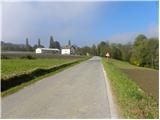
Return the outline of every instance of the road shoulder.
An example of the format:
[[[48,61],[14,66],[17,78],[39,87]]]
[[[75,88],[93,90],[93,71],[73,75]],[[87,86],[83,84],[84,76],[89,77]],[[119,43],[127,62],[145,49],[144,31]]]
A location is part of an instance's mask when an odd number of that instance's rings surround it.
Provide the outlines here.
[[[113,93],[111,88],[110,85],[109,78],[108,80],[107,74],[102,63],[101,64],[102,66],[105,79],[106,88],[108,97],[109,104],[110,110],[111,119],[116,119],[120,118],[120,115],[118,111],[117,112],[118,107],[114,99]]]

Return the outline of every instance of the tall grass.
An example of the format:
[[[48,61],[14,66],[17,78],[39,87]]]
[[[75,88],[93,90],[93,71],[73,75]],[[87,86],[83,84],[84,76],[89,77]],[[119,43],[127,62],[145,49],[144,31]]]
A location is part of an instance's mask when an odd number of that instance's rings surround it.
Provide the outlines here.
[[[112,61],[107,61],[106,59],[102,59],[102,62],[110,80],[111,86],[114,93],[119,106],[121,111],[120,111],[122,115],[126,118],[158,118],[158,104],[156,100],[152,97],[147,95],[135,82],[128,78],[126,74],[122,73],[113,63]]]

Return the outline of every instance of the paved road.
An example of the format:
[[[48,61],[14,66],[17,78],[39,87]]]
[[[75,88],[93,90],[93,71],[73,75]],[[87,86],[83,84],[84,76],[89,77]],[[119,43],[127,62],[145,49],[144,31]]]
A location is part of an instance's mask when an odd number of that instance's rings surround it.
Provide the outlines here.
[[[100,57],[94,57],[89,60],[74,66],[59,73],[53,76],[46,78],[31,85],[23,89],[16,93],[3,98],[2,99],[2,118],[111,118],[108,99],[107,92],[103,70],[103,66],[100,62]]]

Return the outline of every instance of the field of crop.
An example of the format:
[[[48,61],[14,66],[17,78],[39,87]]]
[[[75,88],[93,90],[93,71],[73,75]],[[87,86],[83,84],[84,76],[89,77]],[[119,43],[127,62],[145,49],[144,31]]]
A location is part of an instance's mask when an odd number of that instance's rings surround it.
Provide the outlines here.
[[[151,95],[157,98],[158,101],[159,91],[159,74],[158,70],[147,68],[141,67],[137,67],[126,62],[124,62],[117,60],[111,60],[113,64],[117,66],[123,72],[128,75],[128,77],[135,81],[144,91],[150,95]]]
[[[104,57],[102,60],[102,62],[106,71],[108,75],[113,92],[115,96],[115,100],[117,101],[118,105],[120,108],[120,110],[119,110],[122,116],[126,118],[158,118],[158,102],[156,98],[149,95],[148,92],[144,91],[142,87],[140,87],[140,83],[139,81],[138,82],[134,82],[136,81],[130,77],[130,75],[122,70],[123,69],[138,71],[138,73],[136,72],[132,73],[133,71],[129,73],[131,74],[135,76],[136,76],[136,80],[139,80],[141,77],[139,77],[140,74],[139,70],[143,70],[144,71],[149,70],[145,68],[138,68],[125,62],[115,60],[111,60],[107,61]],[[147,81],[147,80],[141,80],[147,82],[146,85],[147,84],[154,85]],[[149,74],[143,72],[143,74],[141,73],[144,77],[145,76],[144,74]],[[143,87],[147,87],[144,84],[142,81],[141,83],[143,83]],[[157,70],[151,70],[155,72]],[[149,71],[151,75],[153,73]],[[154,78],[152,79],[156,79],[158,78]]]
[[[1,62],[1,77],[3,78],[9,76],[15,75],[16,74],[20,74],[25,72],[30,71],[37,68],[46,68],[51,67],[53,66],[62,64],[73,61],[77,60],[79,59],[72,59],[68,58],[64,59],[53,58],[51,59],[30,59],[32,60],[26,59],[2,59]]]
[[[150,95],[151,95],[157,98],[158,101],[159,91],[159,84],[158,71],[148,70],[131,69],[122,69],[122,71],[128,75],[128,77],[135,81],[144,91]]]

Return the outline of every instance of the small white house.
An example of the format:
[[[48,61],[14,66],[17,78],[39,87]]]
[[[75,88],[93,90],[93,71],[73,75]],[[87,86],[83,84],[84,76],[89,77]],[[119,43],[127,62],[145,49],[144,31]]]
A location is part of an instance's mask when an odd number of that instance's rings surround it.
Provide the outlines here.
[[[56,53],[60,52],[60,50],[55,48],[56,49],[46,48],[37,48],[35,51],[35,53],[39,54],[44,53]]]
[[[42,49],[41,48],[37,48],[35,51],[35,53],[42,53]]]
[[[71,50],[66,48],[67,49],[64,48],[62,49],[61,50],[61,54],[64,55],[70,55],[71,54]]]

